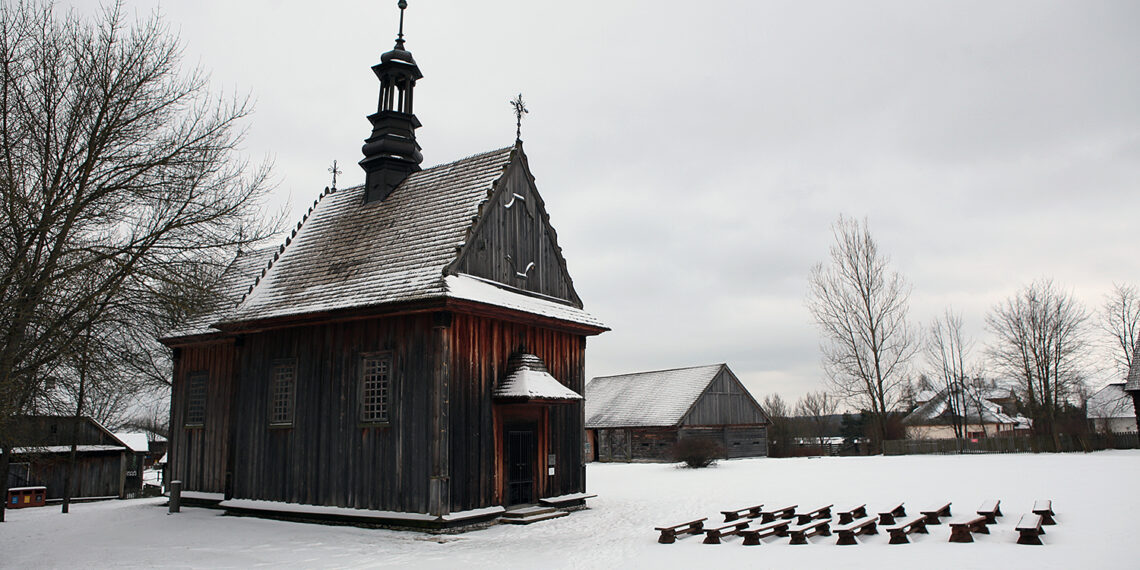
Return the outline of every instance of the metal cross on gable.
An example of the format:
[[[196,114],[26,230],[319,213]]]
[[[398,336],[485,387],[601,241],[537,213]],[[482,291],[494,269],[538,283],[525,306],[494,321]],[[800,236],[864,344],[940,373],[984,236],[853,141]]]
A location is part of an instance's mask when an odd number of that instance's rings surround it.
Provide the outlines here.
[[[516,98],[510,101],[510,103],[514,109],[514,112],[516,116],[516,142],[521,142],[521,120],[524,115],[529,113],[522,98],[521,92],[519,93]]]
[[[332,188],[335,189],[336,187],[336,181],[337,175],[343,173],[342,171],[338,169],[336,160],[334,160],[333,164],[328,170],[332,175]]]

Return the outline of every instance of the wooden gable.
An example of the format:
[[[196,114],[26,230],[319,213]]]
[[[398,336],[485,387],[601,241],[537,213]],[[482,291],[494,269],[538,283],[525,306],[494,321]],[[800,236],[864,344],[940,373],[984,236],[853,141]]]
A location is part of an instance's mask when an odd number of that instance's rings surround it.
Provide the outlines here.
[[[726,366],[723,366],[716,376],[708,385],[683,418],[681,424],[686,426],[703,425],[756,425],[769,423],[761,407],[736,377]]]
[[[561,300],[581,309],[582,303],[575,291],[542,198],[538,193],[521,146],[516,146],[510,164],[481,208],[480,214],[457,258],[445,271],[451,274],[466,274],[508,286],[515,289]]]

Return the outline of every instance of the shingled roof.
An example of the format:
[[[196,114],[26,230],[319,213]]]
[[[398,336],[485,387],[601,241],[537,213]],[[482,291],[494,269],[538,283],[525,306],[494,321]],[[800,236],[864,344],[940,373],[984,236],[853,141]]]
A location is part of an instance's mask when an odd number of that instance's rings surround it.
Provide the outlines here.
[[[470,230],[479,219],[483,204],[491,197],[500,178],[522,148],[515,145],[412,173],[384,200],[364,204],[364,186],[324,193],[272,264],[231,314],[220,320],[221,325],[438,298],[472,301],[600,328],[605,325],[575,305],[531,295],[466,275],[445,275],[445,270],[457,257]]]
[[[595,378],[586,386],[586,428],[643,427],[668,427],[678,425],[699,397],[716,377],[725,364],[646,372]]]
[[[266,269],[277,247],[270,247],[261,249],[239,252],[221,276],[216,287],[217,298],[216,303],[168,334],[166,338],[175,338],[218,333],[211,325],[229,316],[235,309],[237,305],[262,270]]]

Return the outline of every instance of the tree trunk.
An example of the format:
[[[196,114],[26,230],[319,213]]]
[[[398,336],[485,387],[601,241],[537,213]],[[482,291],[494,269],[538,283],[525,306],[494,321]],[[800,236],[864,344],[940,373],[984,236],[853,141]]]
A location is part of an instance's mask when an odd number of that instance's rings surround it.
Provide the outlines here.
[[[0,476],[3,476],[0,480],[0,490],[3,490],[0,496],[0,522],[4,522],[7,503],[11,448],[6,445],[0,447],[2,454],[0,457]]]

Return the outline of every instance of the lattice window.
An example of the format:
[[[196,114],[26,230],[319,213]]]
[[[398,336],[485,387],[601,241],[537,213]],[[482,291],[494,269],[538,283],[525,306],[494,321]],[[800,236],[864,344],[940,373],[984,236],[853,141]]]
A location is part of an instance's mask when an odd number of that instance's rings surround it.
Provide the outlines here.
[[[295,373],[296,367],[294,359],[275,361],[271,369],[270,403],[269,418],[270,426],[292,426],[294,417],[295,390]]]
[[[388,352],[380,354],[367,354],[363,356],[360,395],[360,422],[365,423],[387,423],[389,419],[391,368],[392,359]]]
[[[200,427],[204,425],[206,413],[207,390],[208,376],[207,372],[198,372],[189,374],[188,379],[185,421],[185,427]]]

